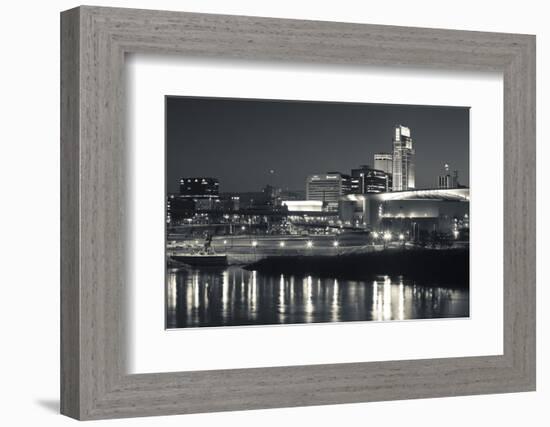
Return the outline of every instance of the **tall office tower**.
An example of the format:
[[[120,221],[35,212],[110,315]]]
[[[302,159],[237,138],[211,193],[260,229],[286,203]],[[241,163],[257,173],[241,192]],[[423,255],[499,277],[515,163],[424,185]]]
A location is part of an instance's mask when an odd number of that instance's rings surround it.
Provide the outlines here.
[[[386,175],[387,183],[386,187],[386,191],[392,191],[393,175],[393,155],[389,153],[378,153],[374,155],[374,169],[385,171]]]
[[[390,184],[389,179],[392,175],[380,170],[374,169],[367,165],[362,165],[358,168],[351,170],[351,194],[365,194],[387,192]]]
[[[415,188],[415,179],[414,156],[413,141],[410,134],[410,129],[401,125],[396,125],[394,130],[393,149],[393,176],[392,191],[403,191]]]
[[[306,200],[315,200],[324,202],[329,209],[337,209],[339,198],[344,195],[349,194],[351,190],[351,180],[349,175],[342,174],[338,172],[330,172],[326,174],[317,174],[308,176],[306,182]]]
[[[451,176],[448,164],[444,164],[444,169],[443,174],[438,176],[438,188],[456,188],[459,186],[458,179],[458,172],[456,169]]]
[[[393,174],[393,155],[389,153],[378,153],[374,155],[374,169],[381,170],[389,174]]]

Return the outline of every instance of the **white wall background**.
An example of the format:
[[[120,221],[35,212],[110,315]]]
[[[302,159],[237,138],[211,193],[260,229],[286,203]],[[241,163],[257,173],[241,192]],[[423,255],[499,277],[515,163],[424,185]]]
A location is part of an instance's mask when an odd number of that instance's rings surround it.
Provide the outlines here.
[[[9,426],[30,425],[53,426],[68,425],[74,421],[58,415],[59,302],[59,11],[76,6],[78,2],[58,0],[47,2],[32,1],[6,2],[2,6],[2,57],[0,85],[0,184],[1,205],[0,214],[0,312],[2,329],[0,357],[3,370],[0,376],[1,425]],[[109,425],[132,426],[165,425],[214,426],[301,425],[331,426],[346,424],[359,425],[453,426],[478,425],[516,426],[520,425],[545,426],[550,424],[550,373],[547,362],[550,337],[548,331],[549,311],[544,312],[550,293],[545,287],[549,272],[542,266],[550,251],[544,246],[549,228],[541,219],[538,226],[538,392],[527,393],[314,407],[108,421]],[[305,0],[256,1],[252,0],[182,0],[132,1],[113,0],[93,2],[98,5],[160,9],[368,23],[527,33],[536,34],[538,46],[538,128],[543,129],[544,119],[550,117],[548,78],[550,74],[550,30],[545,2],[539,0],[495,1],[463,0],[459,2],[408,0],[365,2],[341,0],[336,2]],[[550,155],[543,132],[539,132],[538,165],[538,219],[550,214],[548,210],[550,194],[542,173],[542,160]]]

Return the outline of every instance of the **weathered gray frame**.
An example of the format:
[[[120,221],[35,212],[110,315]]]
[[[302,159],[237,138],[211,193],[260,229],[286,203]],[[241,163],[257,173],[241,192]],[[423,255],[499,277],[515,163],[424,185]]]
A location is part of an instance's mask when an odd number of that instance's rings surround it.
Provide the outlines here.
[[[299,406],[535,390],[535,36],[476,32],[157,11],[90,7],[85,6],[63,12],[61,16],[61,342],[61,413],[79,419],[92,419]],[[494,356],[189,372],[128,375],[125,371],[125,343],[124,304],[126,268],[124,212],[125,208],[124,57],[129,52],[167,53],[197,56],[358,65],[366,64],[431,67],[458,70],[497,70],[504,74],[504,355]]]

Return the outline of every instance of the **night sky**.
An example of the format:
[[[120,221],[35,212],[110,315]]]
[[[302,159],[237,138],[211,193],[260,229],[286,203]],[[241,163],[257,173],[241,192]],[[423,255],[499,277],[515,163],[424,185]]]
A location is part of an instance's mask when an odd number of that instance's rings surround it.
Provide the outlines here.
[[[400,124],[410,128],[416,155],[416,188],[435,187],[444,163],[449,163],[451,170],[459,170],[459,183],[469,186],[469,107],[435,107],[399,105],[287,101],[181,97],[166,97],[166,146],[167,192],[179,192],[179,178],[199,176],[214,177],[220,179],[220,192],[259,191],[268,184],[290,190],[305,190],[305,178],[310,174],[337,171],[349,174],[351,169],[363,164],[374,165],[373,154],[380,152],[392,152],[393,125]]]

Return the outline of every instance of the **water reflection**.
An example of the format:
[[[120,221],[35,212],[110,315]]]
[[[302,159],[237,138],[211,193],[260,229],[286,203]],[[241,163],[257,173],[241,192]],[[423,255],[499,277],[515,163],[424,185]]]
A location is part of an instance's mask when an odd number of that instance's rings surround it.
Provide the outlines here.
[[[255,271],[251,272],[234,266],[220,269],[212,268],[168,270],[166,297],[167,307],[167,328],[209,326],[223,326],[378,320],[378,321],[432,318],[464,317],[469,315],[469,304],[468,291],[416,283],[401,277],[380,276],[364,281],[340,280],[310,276],[298,277],[281,275],[277,277],[263,276]]]

